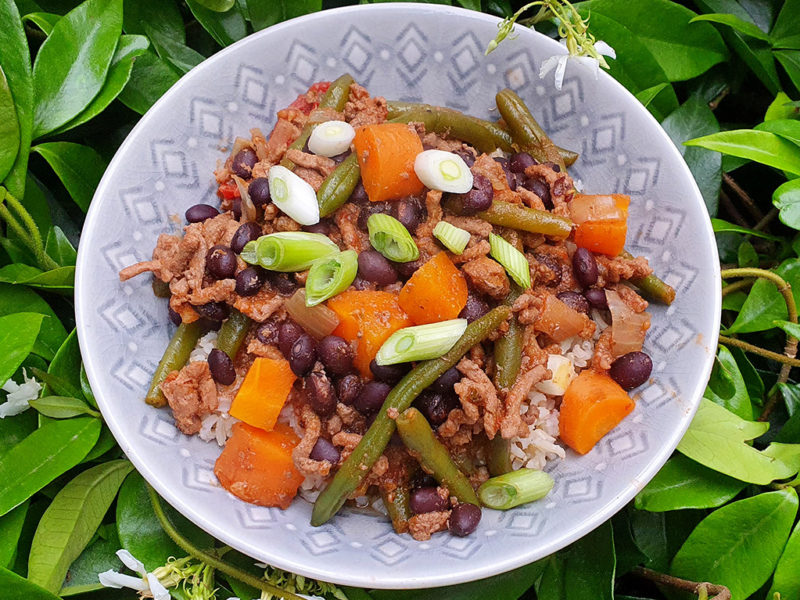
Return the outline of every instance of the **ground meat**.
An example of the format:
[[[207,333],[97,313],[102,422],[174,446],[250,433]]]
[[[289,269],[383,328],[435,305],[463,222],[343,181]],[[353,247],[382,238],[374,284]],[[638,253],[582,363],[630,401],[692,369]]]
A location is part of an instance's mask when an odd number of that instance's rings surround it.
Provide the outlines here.
[[[544,379],[550,373],[544,366],[538,365],[531,367],[528,360],[523,359],[522,373],[517,379],[507,394],[504,405],[504,413],[500,429],[501,435],[504,439],[510,439],[518,435],[525,435],[527,428],[521,417],[520,408],[534,384]]]
[[[454,152],[463,148],[464,144],[460,140],[448,139],[444,139],[434,132],[426,132],[420,135],[424,149],[435,149],[450,152]]]
[[[336,163],[330,158],[303,152],[299,150],[289,148],[284,156],[296,164],[294,172],[299,176],[305,180],[317,191],[326,177],[336,168]]]
[[[542,299],[531,291],[527,291],[518,297],[512,306],[512,312],[516,313],[519,322],[525,325],[529,325],[534,323],[542,304]]]
[[[519,205],[520,201],[519,195],[511,190],[503,167],[491,157],[485,154],[480,154],[471,169],[474,174],[481,174],[488,178],[492,185],[494,192],[494,200],[514,203]]]
[[[441,205],[442,192],[437,190],[429,190],[426,195],[425,201],[427,213],[427,219],[417,227],[416,236],[418,239],[429,238],[432,236],[433,230],[438,223],[442,219],[443,213]]]
[[[173,413],[177,428],[182,432],[188,435],[193,435],[200,431],[202,419],[213,412],[218,406],[217,388],[214,382],[207,361],[189,363],[179,371],[174,371],[167,375],[160,387]]]
[[[483,238],[488,238],[489,234],[493,232],[493,226],[486,221],[477,217],[464,217],[447,215],[444,220],[457,227],[466,230],[471,234]]]
[[[307,405],[303,405],[301,413],[301,422],[304,429],[304,433],[301,440],[292,452],[292,457],[295,465],[300,473],[307,478],[310,475],[318,475],[323,477],[327,476],[330,472],[332,465],[329,461],[317,461],[309,458],[311,452],[319,439],[321,431],[321,423],[319,418],[313,410]]]
[[[596,371],[601,372],[607,372],[610,368],[614,360],[614,356],[612,350],[611,326],[603,330],[595,344],[594,351],[594,356],[592,357],[591,368]]]
[[[341,418],[338,414],[334,414],[325,420],[324,424],[324,428],[328,435],[332,436],[342,431],[343,423]]]
[[[363,432],[366,428],[366,421],[363,415],[354,408],[339,402],[336,408],[337,415],[341,418],[343,425],[347,427],[350,432]]]
[[[424,513],[412,516],[409,520],[408,525],[409,531],[414,539],[418,541],[425,541],[430,539],[433,533],[446,530],[451,511],[448,510],[444,511],[439,511]]]
[[[358,444],[363,436],[357,433],[341,432],[332,436],[332,444],[342,449],[343,454],[346,452],[348,456]]]
[[[252,296],[246,297],[237,296],[233,304],[234,308],[238,310],[255,321],[260,323],[267,320],[278,310],[284,305],[285,298],[272,291],[268,286],[264,286],[258,293]]]
[[[344,114],[345,120],[351,124],[354,128],[366,125],[383,123],[387,118],[388,111],[386,99],[382,97],[371,97],[365,88],[356,83],[350,85],[349,99],[345,106]]]
[[[281,158],[294,140],[298,137],[307,118],[302,112],[292,109],[286,109],[278,113],[278,119],[267,141],[262,144],[254,136],[254,143],[257,155],[260,161],[265,161],[271,164],[276,164]]]
[[[274,229],[276,232],[297,231],[301,230],[301,225],[289,217],[281,214],[275,218],[274,223]]]
[[[535,325],[531,324],[526,326],[523,335],[523,356],[530,360],[530,365],[546,365],[548,358],[548,353],[542,349],[538,341]]]
[[[446,421],[438,428],[438,434],[444,438],[454,436],[463,425],[475,425],[482,419],[482,426],[488,438],[492,439],[498,430],[500,423],[502,407],[494,385],[480,365],[471,359],[464,358],[458,363],[457,368],[464,377],[453,386],[462,406],[451,411]]]
[[[479,292],[487,295],[497,300],[501,300],[505,298],[510,291],[510,283],[504,268],[500,264],[493,260],[484,256],[466,263],[461,268],[468,281],[473,288]]]
[[[140,262],[129,266],[121,270],[119,274],[120,281],[125,281],[144,272],[152,272],[158,279],[167,282],[182,272],[191,257],[196,252],[196,247],[191,247],[182,243],[182,239],[177,236],[166,234],[160,234],[152,256],[152,260]]]
[[[616,291],[624,303],[635,312],[638,313],[644,312],[649,306],[648,302],[631,288],[623,284],[608,288]]]
[[[539,210],[546,210],[546,207],[540,197],[533,192],[521,186],[517,186],[517,191],[523,203],[528,207]]]
[[[365,233],[361,232],[358,228],[358,219],[360,211],[359,207],[351,203],[347,203],[335,212],[334,216],[334,220],[342,236],[342,241],[346,248],[354,250],[359,253],[365,250],[369,247],[369,240]]]
[[[638,279],[650,275],[653,271],[645,257],[638,257],[630,259],[619,256],[612,258],[597,254],[595,257],[598,267],[600,278],[598,285],[602,286],[608,283],[616,283],[622,280]]]
[[[569,210],[568,203],[571,201],[575,191],[572,178],[565,172],[556,172],[548,164],[539,164],[530,166],[525,169],[525,176],[541,180],[549,186],[551,199],[553,206],[552,212],[560,216],[569,217]]]
[[[454,255],[451,257],[454,264],[462,264],[485,256],[490,253],[491,248],[489,242],[485,238],[476,243],[470,242],[471,245],[468,246],[461,255]]]
[[[325,179],[317,170],[300,167],[295,167],[294,173],[309,184],[313,188],[316,193],[320,188]]]
[[[284,359],[283,355],[280,350],[276,345],[269,344],[265,344],[256,337],[254,337],[248,342],[247,349],[247,353],[252,354],[256,356],[274,359]]]
[[[231,302],[236,298],[235,291],[236,284],[234,279],[225,279],[213,282],[212,284],[193,293],[189,297],[190,303],[194,305],[201,305],[213,302]]]

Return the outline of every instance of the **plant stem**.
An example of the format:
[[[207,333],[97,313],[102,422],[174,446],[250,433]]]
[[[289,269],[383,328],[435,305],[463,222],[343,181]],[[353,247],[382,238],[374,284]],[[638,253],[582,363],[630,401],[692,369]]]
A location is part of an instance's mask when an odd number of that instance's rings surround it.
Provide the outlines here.
[[[746,191],[738,185],[738,184],[729,174],[723,174],[723,180],[729,187],[741,200],[745,207],[753,218],[757,221],[763,220],[764,215]]]
[[[777,208],[773,207],[753,228],[754,230],[759,231],[763,230],[765,228],[778,216],[779,212]]]
[[[21,239],[35,255],[37,263],[42,270],[51,270],[60,266],[53,259],[46,254],[40,233],[34,220],[22,204],[9,192],[4,188],[0,186],[0,217],[19,235]],[[24,227],[18,222],[9,209],[13,209],[22,221]],[[2,203],[8,203],[8,207]]]
[[[731,220],[737,224],[744,227],[749,227],[750,225],[747,221],[741,214],[735,206],[728,195],[724,191],[720,191],[720,202],[722,206],[730,216]]]
[[[665,585],[680,590],[696,594],[700,599],[704,598],[708,598],[708,594],[716,594],[709,600],[730,600],[732,596],[730,591],[726,586],[722,585],[713,584],[706,582],[695,582],[665,574],[643,567],[639,566],[634,568],[632,572],[637,575],[661,585]]]
[[[722,296],[723,298],[729,294],[749,287],[754,283],[755,279],[749,278],[731,284],[723,287],[722,290]]]
[[[719,344],[734,346],[751,353],[759,355],[791,367],[800,367],[800,359],[787,357],[782,354],[770,351],[743,341],[736,338],[720,335],[719,340]]]
[[[148,485],[148,491],[153,509],[162,528],[167,534],[181,549],[194,558],[201,561],[219,571],[253,587],[287,600],[304,600],[299,596],[281,589],[218,558],[217,553],[207,552],[196,547],[176,529],[164,510],[159,497],[153,488]]]
[[[719,94],[708,103],[709,108],[713,111],[718,107],[721,102],[730,92],[730,86],[726,85]]]

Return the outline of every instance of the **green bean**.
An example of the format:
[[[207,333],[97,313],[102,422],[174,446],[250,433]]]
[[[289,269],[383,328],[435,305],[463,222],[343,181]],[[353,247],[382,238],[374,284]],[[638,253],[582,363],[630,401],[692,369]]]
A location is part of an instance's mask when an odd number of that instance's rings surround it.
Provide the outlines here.
[[[398,485],[396,488],[390,491],[381,486],[381,493],[384,505],[391,520],[394,530],[398,533],[405,533],[408,529],[408,521],[412,515],[410,507],[410,491],[407,485]]]
[[[201,326],[197,321],[189,324],[182,323],[174,333],[153,376],[152,382],[144,401],[155,407],[161,407],[166,405],[166,400],[159,386],[170,372],[181,368],[185,365],[201,334]]]
[[[500,389],[509,389],[515,381],[519,372],[521,364],[524,328],[513,315],[509,322],[509,330],[506,334],[495,341],[494,348],[494,354],[496,366],[495,385]],[[504,303],[507,306],[511,306],[522,293],[521,287],[513,283],[511,290]]]
[[[481,342],[510,316],[510,308],[500,305],[469,325],[462,336],[449,352],[438,358],[421,362],[398,383],[388,395],[375,420],[354,450],[342,465],[327,487],[316,500],[312,511],[311,524],[317,526],[324,524],[339,510],[349,496],[363,481],[384,450],[395,430],[395,422],[388,413],[399,413],[407,409],[418,395],[448,369],[456,364],[469,349]]]
[[[557,147],[547,135],[535,119],[528,108],[519,96],[507,87],[496,94],[496,104],[503,119],[511,131],[512,137],[520,150],[527,152],[537,160],[541,162],[554,162],[563,170],[567,169],[565,163]]]
[[[655,275],[651,274],[645,277],[630,280],[643,294],[652,300],[663,304],[670,305],[674,300],[676,296],[676,290]],[[627,259],[632,259],[635,257],[624,249],[620,256]]]
[[[223,323],[219,331],[216,344],[217,348],[225,352],[233,360],[234,360],[248,332],[252,322],[250,318],[235,309],[231,309],[231,313],[227,320]]]
[[[479,505],[478,498],[470,482],[454,463],[446,447],[437,439],[425,417],[415,408],[411,407],[404,411],[396,420],[398,431],[407,448],[417,455],[420,463],[441,484],[447,487],[451,495],[455,496],[461,502]]]
[[[151,285],[154,295],[159,298],[171,298],[171,290],[170,292],[169,284],[155,277],[154,277]]]
[[[349,96],[350,85],[355,82],[352,76],[348,74],[344,74],[332,82],[320,101],[319,108],[328,108],[339,112],[343,111]],[[293,149],[302,150],[311,134],[311,133],[318,123],[312,121],[312,117],[314,113],[313,110],[308,121],[298,137],[288,148]],[[293,169],[295,165],[291,160],[284,158],[280,164],[286,168]]]
[[[510,450],[510,440],[504,438],[498,433],[489,443],[489,450],[487,454],[487,465],[489,472],[492,476],[497,476],[513,471]]]
[[[356,153],[352,153],[326,177],[317,193],[317,198],[320,209],[320,217],[326,217],[332,214],[346,202],[359,182],[360,176],[360,170]]]
[[[525,207],[520,205],[495,200],[487,211],[477,212],[476,216],[494,225],[561,238],[568,237],[572,229],[572,224],[570,220],[547,211],[542,211]],[[444,202],[445,209],[457,214],[462,214],[461,207],[457,199],[451,197]]]

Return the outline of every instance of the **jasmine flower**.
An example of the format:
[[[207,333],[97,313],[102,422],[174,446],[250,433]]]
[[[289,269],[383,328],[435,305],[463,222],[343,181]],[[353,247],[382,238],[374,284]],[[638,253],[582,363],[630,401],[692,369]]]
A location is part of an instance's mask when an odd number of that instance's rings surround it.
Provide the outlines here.
[[[23,383],[19,384],[12,379],[9,378],[0,388],[7,393],[6,403],[0,404],[0,418],[17,415],[30,408],[29,401],[37,399],[42,388],[41,384],[33,377],[28,377],[25,369],[23,367]]]

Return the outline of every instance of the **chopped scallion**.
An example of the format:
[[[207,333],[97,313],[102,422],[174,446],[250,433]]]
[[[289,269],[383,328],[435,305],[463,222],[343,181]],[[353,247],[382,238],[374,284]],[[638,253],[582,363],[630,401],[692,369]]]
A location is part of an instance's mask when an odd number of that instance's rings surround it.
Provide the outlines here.
[[[473,181],[473,175],[469,168],[461,157],[455,153],[432,149],[423,151],[416,156],[414,166],[415,173],[425,186],[431,189],[454,193],[466,193],[472,189]]]
[[[449,250],[454,253],[459,255],[463,252],[470,240],[470,233],[445,221],[440,221],[435,227],[433,231],[433,236],[437,239]]]
[[[348,150],[352,141],[355,136],[355,130],[349,123],[338,120],[333,120],[322,123],[315,127],[310,136],[308,142],[308,147],[311,152],[320,156],[331,157],[338,155]]]
[[[311,185],[290,170],[280,165],[276,165],[271,167],[268,173],[270,196],[273,203],[283,212],[301,225],[314,225],[320,221],[319,207],[316,197],[316,193]]]
[[[358,254],[352,250],[347,250],[331,256],[319,259],[311,265],[305,285],[306,294],[305,299],[306,306],[314,306],[342,292],[348,288],[355,278],[358,270]]]
[[[505,474],[490,478],[478,488],[477,493],[482,504],[490,508],[501,510],[507,510],[523,504],[544,498],[550,491],[554,484],[553,478],[545,472],[526,468],[522,468]]]
[[[453,319],[447,321],[403,328],[392,334],[381,347],[376,356],[377,365],[386,365],[437,358],[447,353],[462,336],[468,324],[467,319]]]
[[[525,290],[531,287],[530,266],[524,255],[512,245],[496,234],[490,233],[489,237],[490,247],[490,256],[502,265],[514,281]]]
[[[304,232],[279,232],[262,236],[256,240],[247,243],[240,255],[244,261],[250,264],[259,265],[269,270],[285,272],[296,272],[308,269],[314,261],[340,252],[338,246],[326,236],[321,234]]]
[[[373,247],[381,254],[388,259],[397,262],[410,262],[419,258],[419,250],[408,230],[395,218],[385,214],[378,213],[370,216],[367,222],[370,242]]]

